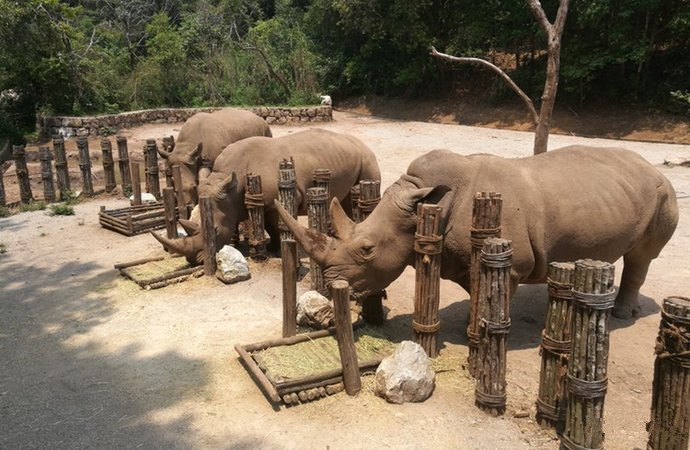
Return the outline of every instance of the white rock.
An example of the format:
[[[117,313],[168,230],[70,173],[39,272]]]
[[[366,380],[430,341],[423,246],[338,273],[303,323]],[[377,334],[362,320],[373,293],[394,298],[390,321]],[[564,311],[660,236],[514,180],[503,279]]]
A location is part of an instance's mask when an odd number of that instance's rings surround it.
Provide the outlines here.
[[[321,100],[321,105],[332,105],[332,100],[330,96],[328,95],[322,95],[320,96]]]
[[[376,394],[391,403],[400,404],[407,402],[421,402],[427,399],[433,391],[435,386],[435,373],[430,367],[428,357],[420,345],[411,341],[403,341],[396,348],[393,354],[383,359],[376,372]]]
[[[318,329],[325,329],[334,324],[334,313],[332,304],[328,299],[316,291],[307,291],[298,298],[297,303],[297,322],[299,325]]]
[[[229,245],[225,245],[222,249],[218,251],[216,255],[217,268],[216,277],[227,284],[229,284],[246,280],[252,277],[246,260],[240,251]]]
[[[150,193],[143,193],[141,194],[142,198],[142,203],[152,203],[157,201],[154,195]],[[130,197],[130,201],[134,201],[134,195],[133,195],[131,196]]]

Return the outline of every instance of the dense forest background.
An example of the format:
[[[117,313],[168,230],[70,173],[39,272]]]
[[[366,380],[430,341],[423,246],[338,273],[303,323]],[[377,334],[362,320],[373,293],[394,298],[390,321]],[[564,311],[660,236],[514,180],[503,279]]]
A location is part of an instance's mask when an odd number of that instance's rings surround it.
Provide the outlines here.
[[[84,114],[113,112],[161,106],[300,104],[317,102],[316,94],[327,93],[337,98],[366,94],[430,98],[462,92],[498,99],[509,99],[513,95],[489,73],[469,66],[454,67],[428,57],[429,45],[451,54],[484,57],[506,70],[533,99],[540,95],[545,75],[545,40],[525,1],[487,0],[171,0],[0,0],[0,134],[18,136],[33,129],[36,113]],[[579,105],[604,101],[624,105],[638,105],[686,113],[690,104],[690,2],[686,0],[574,0],[571,4],[563,39],[559,101]],[[557,1],[543,0],[548,17],[554,17]]]

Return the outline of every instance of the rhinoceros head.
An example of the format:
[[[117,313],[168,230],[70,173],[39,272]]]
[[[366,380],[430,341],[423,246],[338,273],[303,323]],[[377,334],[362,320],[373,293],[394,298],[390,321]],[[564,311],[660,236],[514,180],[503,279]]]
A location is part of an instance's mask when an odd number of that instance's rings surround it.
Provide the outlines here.
[[[199,188],[199,196],[208,196],[211,201],[211,212],[215,229],[217,249],[231,241],[237,224],[242,218],[243,205],[241,196],[238,190],[238,183],[236,174],[227,175],[220,172],[214,172],[201,182]],[[179,221],[189,236],[177,239],[168,239],[152,232],[155,238],[167,248],[176,253],[183,255],[192,263],[203,263],[203,240],[200,224],[188,220],[180,219]]]
[[[167,167],[172,167],[176,165],[180,167],[180,171],[182,184],[182,188],[185,204],[196,204],[198,200],[197,193],[197,187],[199,180],[199,176],[201,163],[202,147],[201,143],[195,144],[184,142],[177,142],[172,153],[159,148],[158,152],[166,161]]]
[[[323,267],[325,281],[329,283],[337,279],[343,279],[349,282],[354,298],[361,298],[384,289],[401,274],[406,266],[413,263],[413,248],[416,223],[416,205],[421,201],[435,202],[450,190],[446,186],[432,187],[418,187],[422,181],[403,174],[403,177],[386,190],[380,202],[366,220],[356,224],[349,219],[336,198],[332,200],[330,207],[331,220],[336,235],[332,237],[302,226],[294,219],[275,201],[275,205],[281,217],[309,256]]]

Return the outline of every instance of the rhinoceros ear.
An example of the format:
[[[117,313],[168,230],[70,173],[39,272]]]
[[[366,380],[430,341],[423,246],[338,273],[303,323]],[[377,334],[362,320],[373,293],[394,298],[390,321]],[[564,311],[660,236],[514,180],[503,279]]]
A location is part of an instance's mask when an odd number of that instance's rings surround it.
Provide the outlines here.
[[[447,186],[443,185],[432,187],[428,187],[406,190],[403,195],[403,201],[406,209],[411,212],[415,212],[417,203],[421,202],[438,204],[451,189]]]
[[[192,158],[195,159],[200,158],[202,153],[203,148],[203,144],[200,142],[199,142],[196,148],[192,153]]]
[[[223,182],[221,186],[222,191],[228,193],[236,189],[238,184],[237,174],[233,171]]]

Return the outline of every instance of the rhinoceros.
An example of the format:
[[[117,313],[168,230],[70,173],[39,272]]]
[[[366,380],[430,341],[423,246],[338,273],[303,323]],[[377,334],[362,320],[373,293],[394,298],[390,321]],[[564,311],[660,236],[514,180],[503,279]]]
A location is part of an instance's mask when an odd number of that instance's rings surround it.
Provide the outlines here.
[[[678,220],[678,211],[675,191],[667,179],[639,155],[623,149],[572,146],[517,160],[482,154],[464,156],[445,150],[434,150],[414,160],[403,175],[385,191],[379,204],[368,218],[354,225],[344,214],[336,200],[331,201],[331,218],[337,235],[329,237],[304,228],[278,207],[278,211],[307,253],[324,267],[326,281],[342,278],[349,281],[355,297],[360,298],[384,288],[397,278],[407,265],[415,265],[413,248],[416,220],[415,215],[417,202],[439,203],[446,213],[441,276],[457,283],[469,292],[470,230],[473,195],[481,190],[499,192],[503,194],[502,236],[513,241],[514,252],[511,273],[511,293],[515,292],[519,283],[544,283],[549,262],[591,258],[612,262],[623,256],[624,269],[613,312],[617,317],[626,318],[639,313],[638,295],[652,259],[656,258],[675,230]]]
[[[364,179],[380,180],[380,170],[375,156],[372,151],[359,140],[351,136],[320,129],[310,129],[277,138],[253,137],[229,145],[215,161],[212,173],[199,184],[199,195],[208,195],[212,200],[213,219],[216,230],[216,243],[218,248],[231,242],[235,234],[238,223],[249,218],[244,202],[245,186],[245,174],[252,173],[261,175],[265,212],[265,226],[270,238],[269,251],[276,251],[280,245],[278,225],[278,216],[273,203],[278,197],[278,169],[280,160],[293,158],[296,172],[296,199],[298,214],[306,214],[306,189],[312,186],[312,173],[315,168],[331,169],[329,195],[349,205],[351,188]],[[203,258],[203,239],[199,232],[199,224],[192,221],[180,220],[181,225],[187,230],[188,237],[170,240],[152,233],[165,247],[187,257],[190,262],[201,262]]]
[[[159,154],[165,159],[168,166],[179,165],[182,179],[182,190],[186,204],[197,204],[197,187],[199,179],[210,173],[210,167],[225,147],[232,143],[249,137],[258,136],[272,137],[271,131],[265,120],[248,110],[226,108],[211,113],[201,112],[190,117],[182,126],[173,151],[168,152],[159,148]]]

